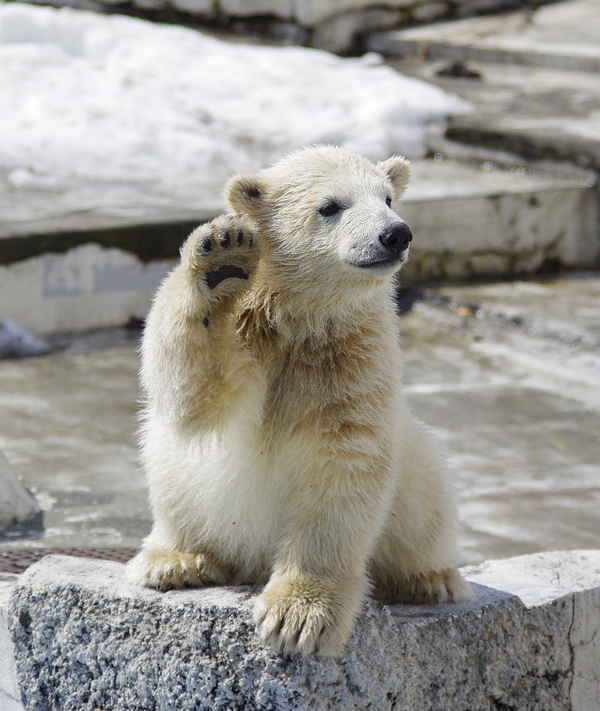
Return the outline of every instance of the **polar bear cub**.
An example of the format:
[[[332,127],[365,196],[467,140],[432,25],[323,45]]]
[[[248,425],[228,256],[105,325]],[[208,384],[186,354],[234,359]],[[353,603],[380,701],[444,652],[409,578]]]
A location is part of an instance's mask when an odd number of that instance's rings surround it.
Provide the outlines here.
[[[397,213],[398,201],[410,178],[409,162],[397,156],[377,165],[337,147],[322,146],[300,150],[258,174],[233,176],[225,188],[232,211],[195,230],[181,249],[181,262],[162,284],[148,318],[143,341],[141,378],[147,399],[143,428],[143,460],[149,481],[154,527],[127,571],[132,582],[164,590],[175,587],[244,582],[266,583],[254,606],[254,620],[264,641],[281,653],[335,656],[341,652],[366,593],[387,602],[437,603],[468,600],[471,591],[455,569],[456,514],[451,491],[428,433],[409,413],[402,394],[402,362],[391,278],[407,260],[412,233]]]

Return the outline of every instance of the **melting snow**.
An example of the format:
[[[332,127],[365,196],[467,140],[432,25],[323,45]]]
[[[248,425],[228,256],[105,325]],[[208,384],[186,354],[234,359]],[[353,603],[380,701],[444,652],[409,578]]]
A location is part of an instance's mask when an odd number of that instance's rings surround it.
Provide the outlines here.
[[[320,142],[339,144],[377,160],[397,152],[414,158],[424,152],[424,124],[465,108],[459,99],[421,81],[399,75],[371,53],[360,59],[345,59],[312,49],[263,47],[227,43],[178,26],[159,25],[118,15],[106,16],[82,11],[0,2],[0,163],[15,186],[28,185],[50,187],[64,179],[147,182],[169,190],[218,193],[225,179],[233,172],[256,170],[299,146]]]

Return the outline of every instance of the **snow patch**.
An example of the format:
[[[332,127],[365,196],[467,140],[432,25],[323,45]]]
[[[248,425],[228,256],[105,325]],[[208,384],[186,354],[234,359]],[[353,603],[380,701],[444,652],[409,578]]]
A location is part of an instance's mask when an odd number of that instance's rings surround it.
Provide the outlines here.
[[[320,51],[294,47],[263,47],[226,43],[186,28],[156,24],[118,15],[106,16],[65,8],[58,9],[14,3],[0,3],[0,165],[8,172],[12,186],[49,187],[64,180],[81,179],[104,181],[141,182],[186,194],[219,195],[223,183],[232,172],[257,170],[298,147],[321,142],[337,144],[377,161],[397,152],[415,158],[424,153],[424,124],[466,108],[463,101],[421,81],[399,75],[371,53],[360,59],[345,59]]]

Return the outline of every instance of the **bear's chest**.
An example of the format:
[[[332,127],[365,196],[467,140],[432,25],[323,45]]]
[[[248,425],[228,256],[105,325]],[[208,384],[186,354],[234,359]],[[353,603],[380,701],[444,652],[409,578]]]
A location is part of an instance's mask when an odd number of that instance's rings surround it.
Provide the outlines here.
[[[371,414],[388,408],[397,388],[399,371],[394,373],[392,359],[376,355],[370,345],[355,339],[348,341],[316,346],[305,344],[300,347],[274,350],[264,362],[266,381],[265,398],[263,410],[263,426],[271,432],[288,435],[295,431],[310,428],[320,430],[329,429],[333,422],[338,427],[345,422],[355,422],[365,419],[365,404]]]

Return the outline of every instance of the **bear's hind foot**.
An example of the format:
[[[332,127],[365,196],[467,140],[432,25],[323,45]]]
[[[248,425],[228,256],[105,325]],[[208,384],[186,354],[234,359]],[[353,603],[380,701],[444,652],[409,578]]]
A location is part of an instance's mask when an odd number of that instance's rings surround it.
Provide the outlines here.
[[[211,584],[225,584],[231,580],[224,570],[208,554],[198,553],[184,553],[159,549],[143,550],[131,561],[127,565],[127,579],[131,584],[158,589],[164,591],[176,588],[193,587],[199,587]]]
[[[432,605],[452,602],[457,603],[468,602],[472,597],[472,591],[469,585],[456,569],[449,568],[439,572],[434,572],[399,578],[392,582],[382,585],[375,585],[374,596],[380,601],[389,603],[422,604]]]

